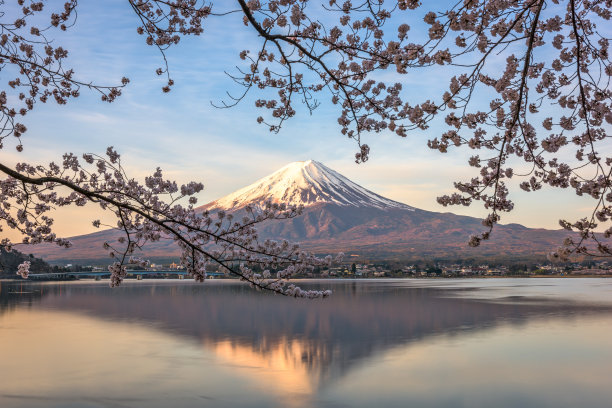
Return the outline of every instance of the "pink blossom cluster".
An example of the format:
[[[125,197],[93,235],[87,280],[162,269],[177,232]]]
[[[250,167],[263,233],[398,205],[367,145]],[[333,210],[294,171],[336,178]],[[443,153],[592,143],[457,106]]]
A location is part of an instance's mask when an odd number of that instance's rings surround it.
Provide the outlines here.
[[[211,6],[202,0],[129,0],[130,5],[139,19],[141,24],[136,28],[137,34],[145,36],[146,44],[157,48],[163,57],[165,67],[156,69],[157,75],[167,74],[167,84],[161,88],[164,93],[170,92],[174,82],[170,76],[165,51],[171,46],[179,43],[182,36],[193,35],[198,36],[203,33],[203,21],[211,15]]]
[[[429,141],[429,147],[445,153],[452,147],[466,146],[470,149],[489,151],[488,158],[473,154],[467,163],[478,172],[469,181],[457,182],[454,187],[460,192],[438,198],[442,205],[468,205],[479,200],[491,214],[482,222],[486,229],[482,234],[472,236],[468,244],[476,246],[489,237],[494,225],[501,219],[500,213],[512,211],[515,205],[509,198],[508,179],[519,177],[524,180],[518,182],[521,189],[528,192],[540,190],[546,185],[559,188],[572,188],[577,195],[593,197],[594,209],[591,216],[573,223],[561,221],[565,229],[578,233],[565,240],[562,247],[550,256],[554,259],[567,259],[572,253],[610,256],[612,248],[605,240],[611,233],[598,234],[594,231],[610,221],[612,159],[599,153],[609,138],[607,130],[612,122],[612,93],[609,88],[612,65],[609,55],[609,40],[604,32],[597,32],[597,25],[609,25],[612,6],[609,2],[540,0],[504,1],[460,1],[446,11],[428,13],[424,21],[430,25],[429,42],[423,44],[423,55],[433,58],[442,51],[451,53],[447,64],[459,67],[465,72],[451,78],[448,89],[437,108],[425,121],[430,121],[439,113],[446,111],[444,118],[449,130]],[[505,58],[505,67],[501,70],[493,68],[492,55]],[[481,98],[472,97],[477,93],[489,92],[488,107]],[[425,58],[415,66],[432,63]]]
[[[18,265],[18,268],[16,274],[20,276],[25,279],[27,279],[29,275],[30,271],[31,262],[29,261],[24,261],[24,262]]]
[[[19,6],[17,15],[3,11],[0,17],[0,64],[7,87],[0,91],[0,149],[11,134],[17,141],[16,148],[20,153],[23,149],[21,138],[28,128],[18,119],[33,110],[37,103],[52,101],[64,106],[71,98],[79,97],[82,87],[98,92],[104,101],[112,102],[121,94],[121,90],[130,80],[122,77],[120,85],[106,86],[78,80],[73,69],[67,68],[66,60],[69,54],[68,50],[55,43],[52,38],[52,32],[56,30],[65,31],[75,23],[78,2],[75,0],[65,1],[61,8],[56,5],[48,5],[48,1],[15,0]]]

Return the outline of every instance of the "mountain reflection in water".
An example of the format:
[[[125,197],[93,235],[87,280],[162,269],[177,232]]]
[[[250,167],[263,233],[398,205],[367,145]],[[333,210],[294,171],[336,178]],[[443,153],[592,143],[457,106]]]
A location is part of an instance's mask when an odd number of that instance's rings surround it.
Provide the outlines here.
[[[531,323],[564,320],[570,321],[603,316],[610,321],[612,302],[584,302],[590,297],[564,292],[573,284],[560,280],[501,280],[440,283],[433,281],[336,281],[310,282],[301,286],[333,288],[334,296],[324,300],[293,299],[256,292],[241,284],[230,281],[214,281],[203,284],[161,281],[128,282],[120,288],[111,289],[98,282],[44,283],[0,282],[0,330],[5,330],[10,314],[45,312],[52,318],[56,313],[123,324],[129,327],[143,326],[162,336],[169,336],[201,346],[216,359],[210,370],[221,364],[250,377],[256,389],[269,387],[282,397],[279,406],[336,406],[339,390],[346,386],[345,379],[369,364],[376,364],[403,347],[425,345],[438,339],[470,337],[497,328],[526,326]],[[0,406],[21,406],[11,390],[3,390]],[[605,288],[602,299],[612,299],[611,281],[601,280],[598,285]],[[258,399],[245,397],[242,406],[258,406]],[[588,296],[587,280],[574,281]],[[120,406],[139,406],[140,402],[123,399]],[[448,406],[441,402],[421,402],[424,406]],[[388,406],[401,406],[402,400],[390,400]],[[474,405],[454,400],[449,406]],[[521,284],[531,285],[524,296]],[[317,400],[319,394],[331,400]],[[142,405],[155,406],[150,400]],[[28,351],[24,350],[24,358],[27,362]],[[224,406],[219,402],[207,406]],[[270,402],[261,402],[261,406],[269,406]],[[524,400],[521,406],[530,406]]]

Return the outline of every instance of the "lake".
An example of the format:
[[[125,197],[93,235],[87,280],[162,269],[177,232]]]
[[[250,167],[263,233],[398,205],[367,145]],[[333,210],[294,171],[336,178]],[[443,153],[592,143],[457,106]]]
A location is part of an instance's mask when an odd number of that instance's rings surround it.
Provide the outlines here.
[[[303,300],[256,292],[236,281],[214,280],[199,284],[188,281],[125,281],[123,286],[111,290],[106,282],[85,281],[69,282],[0,281],[0,407],[334,407],[555,407],[611,407],[612,401],[612,279],[547,279],[373,280],[335,280],[299,282],[303,288],[330,288],[335,292],[330,299]]]

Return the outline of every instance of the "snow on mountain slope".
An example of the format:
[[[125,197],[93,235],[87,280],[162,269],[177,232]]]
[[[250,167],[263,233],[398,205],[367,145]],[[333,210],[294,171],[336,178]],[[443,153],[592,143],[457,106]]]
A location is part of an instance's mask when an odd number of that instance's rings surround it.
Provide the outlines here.
[[[207,205],[208,208],[237,209],[249,204],[256,205],[269,201],[291,205],[302,205],[306,207],[321,203],[331,203],[343,206],[364,207],[372,207],[382,209],[400,208],[414,211],[413,207],[385,198],[358,185],[337,172],[316,161],[310,160],[291,163],[270,175],[259,180],[252,184]]]

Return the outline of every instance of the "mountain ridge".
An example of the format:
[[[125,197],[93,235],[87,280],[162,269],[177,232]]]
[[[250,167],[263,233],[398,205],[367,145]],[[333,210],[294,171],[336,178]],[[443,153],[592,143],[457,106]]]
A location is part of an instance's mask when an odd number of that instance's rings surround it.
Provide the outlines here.
[[[445,258],[542,256],[561,243],[568,232],[560,230],[531,229],[519,224],[497,225],[490,240],[483,242],[479,248],[468,248],[469,235],[481,233],[484,229],[481,219],[449,213],[441,213],[420,209],[381,196],[357,184],[319,162],[310,160],[291,163],[243,188],[200,207],[195,210],[213,212],[219,210],[241,214],[246,206],[262,208],[267,201],[303,206],[302,215],[291,219],[266,221],[257,226],[260,239],[284,239],[300,243],[302,248],[321,254],[341,252],[356,253],[370,258],[403,259],[444,257]],[[50,245],[34,246],[31,251],[47,260],[68,259],[100,259],[106,256],[102,246],[103,242],[116,240],[121,234],[110,229],[94,233],[70,238],[74,246],[66,251]],[[177,246],[170,240],[148,243],[142,257],[170,257],[180,255]]]

